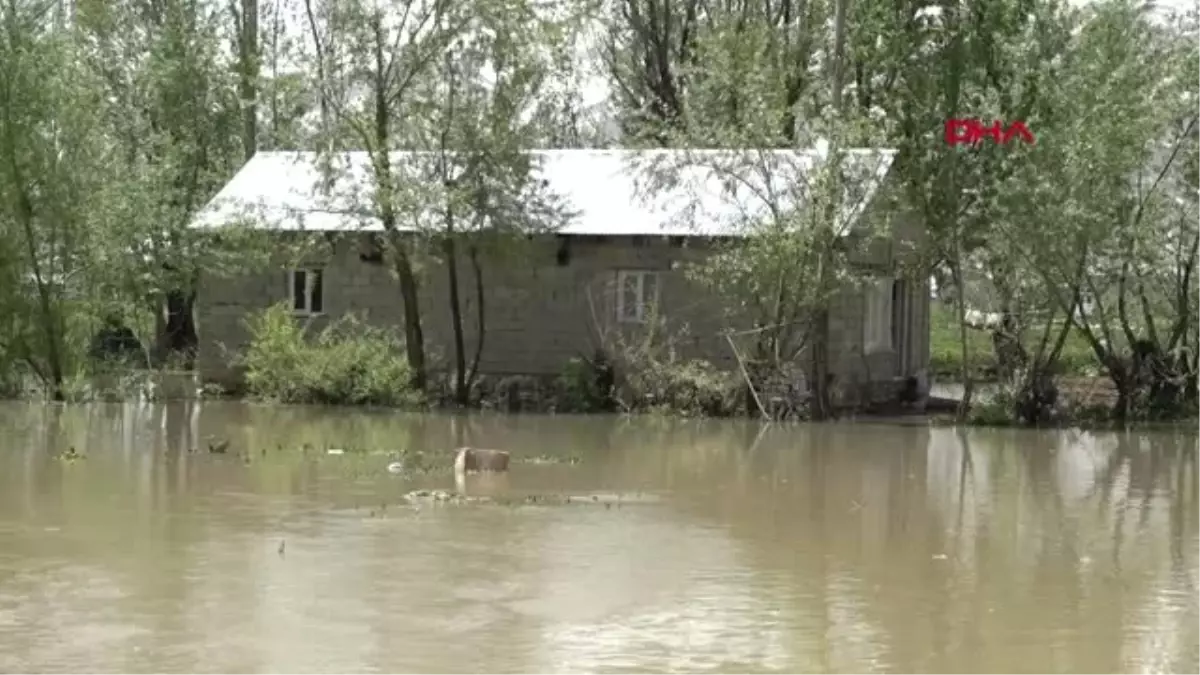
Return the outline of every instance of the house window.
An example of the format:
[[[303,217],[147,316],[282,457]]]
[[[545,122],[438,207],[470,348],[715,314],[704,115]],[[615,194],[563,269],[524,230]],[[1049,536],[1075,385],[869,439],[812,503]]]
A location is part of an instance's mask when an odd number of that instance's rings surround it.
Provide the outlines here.
[[[323,313],[323,269],[298,269],[290,272],[290,284],[292,300],[292,306],[295,313],[305,315]]]
[[[868,282],[864,289],[865,298],[863,324],[863,337],[864,351],[869,354],[893,349],[893,279],[883,279]]]
[[[617,279],[618,288],[617,301],[617,312],[618,320],[623,322],[644,323],[649,318],[658,299],[658,273],[653,271],[626,270],[618,272]]]

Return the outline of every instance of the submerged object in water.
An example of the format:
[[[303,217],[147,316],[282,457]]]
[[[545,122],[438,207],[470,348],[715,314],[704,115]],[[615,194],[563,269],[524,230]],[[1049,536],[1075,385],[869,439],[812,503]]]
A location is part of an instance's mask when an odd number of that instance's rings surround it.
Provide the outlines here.
[[[507,472],[510,456],[508,452],[498,450],[463,447],[458,449],[454,466],[456,473],[485,472]]]

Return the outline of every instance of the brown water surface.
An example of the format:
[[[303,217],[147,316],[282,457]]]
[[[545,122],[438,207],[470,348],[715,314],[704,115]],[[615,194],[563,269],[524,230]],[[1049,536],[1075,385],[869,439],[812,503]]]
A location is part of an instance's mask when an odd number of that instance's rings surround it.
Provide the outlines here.
[[[854,424],[761,427],[752,423],[568,417],[446,416],[189,402],[174,405],[0,406],[0,671],[389,672],[499,671],[1198,672],[1197,435],[1168,432],[1128,434],[971,430]],[[462,443],[511,450],[515,459],[507,479],[471,482],[466,489],[512,502],[531,494],[581,497],[571,503],[408,505],[401,496],[415,489],[454,489],[451,474],[392,475],[385,469],[400,450],[421,450],[443,462],[446,450]],[[222,439],[230,443],[225,455],[207,452]],[[59,458],[72,445],[83,458]]]

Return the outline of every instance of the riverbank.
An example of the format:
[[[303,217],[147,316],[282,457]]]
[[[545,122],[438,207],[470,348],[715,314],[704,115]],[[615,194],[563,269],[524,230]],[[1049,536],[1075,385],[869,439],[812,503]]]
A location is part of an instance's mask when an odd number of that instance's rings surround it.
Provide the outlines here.
[[[491,380],[483,377],[468,406],[457,405],[447,390],[430,397],[404,396],[404,405],[384,405],[338,401],[291,401],[255,395],[247,390],[231,391],[212,383],[204,383],[196,373],[187,371],[128,371],[74,381],[68,392],[67,403],[148,401],[159,402],[198,400],[315,406],[319,408],[389,409],[404,412],[428,412],[461,410],[510,414],[573,414],[626,417],[653,416],[677,418],[756,418],[737,405],[736,381],[731,386],[735,389],[723,398],[727,407],[709,415],[697,404],[695,395],[659,405],[624,407],[611,401],[606,404],[581,393],[579,386],[561,378],[508,377]],[[887,423],[936,426],[1017,427],[996,383],[976,382],[972,408],[965,422],[956,421],[953,402],[962,399],[963,385],[952,381],[933,384],[927,408],[893,406],[868,410],[847,407],[838,411],[837,419],[844,422]],[[1197,415],[1168,420],[1131,420],[1121,424],[1111,418],[1117,392],[1108,377],[1073,376],[1058,379],[1062,401],[1057,419],[1041,427],[1098,430],[1118,428],[1149,429],[1196,425]],[[44,392],[30,386],[12,399],[45,400]],[[805,422],[800,414],[777,422]]]
[[[759,417],[738,377],[694,364],[612,383],[596,377],[595,365],[579,362],[556,377],[480,377],[471,390],[467,405],[459,405],[445,376],[432,379],[430,395],[415,394],[403,380],[392,383],[394,390],[374,384],[374,396],[354,395],[370,389],[352,372],[315,383],[299,376],[266,378],[263,371],[237,391],[201,381],[195,371],[128,370],[72,379],[66,390],[65,402],[212,400],[243,401],[268,404],[379,408],[401,412],[470,411],[507,413],[606,414],[684,418],[732,418],[755,419]],[[1064,376],[1057,379],[1060,396],[1054,419],[1041,426],[1072,429],[1110,429],[1120,425],[1112,417],[1118,395],[1108,376]],[[871,408],[842,407],[836,417],[847,422],[956,425],[954,402],[962,399],[962,384],[942,381],[930,389],[929,407],[896,405]],[[969,426],[1020,426],[1012,404],[995,383],[977,382],[970,413],[962,424]],[[763,402],[778,414],[775,422],[804,422],[807,418],[803,405],[768,398]],[[10,399],[47,400],[46,393],[29,386]],[[1200,417],[1189,414],[1168,422],[1154,422],[1152,426],[1191,424]],[[1123,426],[1145,426],[1138,419]],[[330,378],[329,361],[321,374]]]

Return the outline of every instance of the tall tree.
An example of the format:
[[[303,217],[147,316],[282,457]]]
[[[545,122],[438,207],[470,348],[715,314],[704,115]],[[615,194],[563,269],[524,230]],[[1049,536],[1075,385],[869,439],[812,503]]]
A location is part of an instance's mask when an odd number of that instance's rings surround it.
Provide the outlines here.
[[[961,118],[1033,122],[1038,88],[1050,75],[1044,67],[1055,55],[1064,27],[1063,9],[1053,0],[1027,5],[1009,2],[910,6],[891,34],[895,66],[886,67],[883,82],[894,82],[895,97],[885,97],[873,102],[886,108],[887,141],[899,148],[895,174],[905,184],[907,201],[919,213],[929,232],[928,269],[936,273],[945,270],[956,303],[962,363],[960,376],[966,389],[959,409],[960,418],[967,414],[973,394],[973,378],[968,347],[970,297],[979,284],[975,254],[987,250],[988,234],[999,217],[997,197],[1020,170],[1022,148],[1013,145],[997,146],[981,143],[953,146],[943,140],[946,122]],[[1016,329],[1011,319],[996,326],[997,344],[1003,346]],[[988,275],[1001,279],[1009,276],[1000,266],[1004,256],[994,257]]]
[[[1011,211],[1001,235],[1015,253],[1012,264],[1041,281],[1049,302],[1079,329],[1120,394],[1113,414],[1122,420],[1135,414],[1172,413],[1195,404],[1197,367],[1194,354],[1197,327],[1195,287],[1200,197],[1196,190],[1198,103],[1194,83],[1197,78],[1196,13],[1155,18],[1142,5],[1126,0],[1102,0],[1083,11],[1055,69],[1055,83],[1042,94],[1039,143],[1021,168],[1021,179],[1004,205]]]
[[[439,230],[433,234],[440,242],[440,258],[446,269],[453,340],[454,400],[465,405],[478,370],[486,331],[483,269],[479,258],[485,252],[498,259],[503,249],[512,250],[526,235],[552,230],[563,222],[568,214],[537,174],[540,158],[528,152],[540,130],[536,114],[537,98],[565,59],[553,51],[570,24],[543,18],[521,0],[512,0],[489,7],[445,54],[443,68],[419,89],[422,103],[420,120],[429,130],[419,142],[428,152],[425,161],[414,159],[430,183],[441,189],[430,193],[429,207],[442,214]],[[475,324],[476,346],[468,368],[464,334],[459,256],[465,250],[474,280],[476,309]]]
[[[255,153],[258,147],[259,89],[258,79],[261,66],[261,52],[259,46],[259,26],[260,10],[258,0],[230,0],[229,10],[234,26],[235,43],[237,54],[237,65],[239,84],[239,102],[242,113],[242,145],[244,158],[248,161]]]
[[[123,148],[121,178],[108,186],[113,205],[108,221],[113,228],[114,259],[120,251],[133,254],[117,269],[126,271],[122,290],[150,298],[156,325],[155,350],[159,364],[176,358],[186,369],[192,366],[198,342],[194,312],[197,283],[208,241],[187,227],[192,217],[229,177],[240,162],[238,125],[242,118],[235,92],[234,66],[222,50],[228,20],[218,6],[181,0],[167,0],[150,4],[126,0],[108,3],[79,3],[75,20],[89,69],[104,81],[107,101],[102,108],[107,124],[99,131],[119,140]]]
[[[87,277],[96,259],[90,256],[99,233],[88,227],[88,210],[101,208],[99,195],[113,147],[102,136],[95,134],[102,97],[98,83],[79,65],[78,54],[68,32],[56,21],[55,2],[11,2],[0,7],[0,232],[4,241],[6,276],[13,284],[2,291],[15,310],[7,337],[7,348],[39,378],[55,401],[64,399],[66,380],[73,370],[69,331],[73,306],[86,301],[89,287]]]
[[[787,232],[788,244],[778,241],[766,246],[747,245],[743,264],[753,264],[780,289],[766,307],[792,306],[786,316],[803,307],[808,328],[803,340],[808,356],[808,380],[814,403],[811,411],[818,419],[831,414],[828,348],[828,305],[848,269],[837,232],[841,229],[842,149],[864,138],[863,113],[844,92],[850,60],[850,3],[781,0],[764,5],[751,3],[677,5],[629,0],[612,21],[606,55],[610,75],[625,110],[625,129],[630,140],[683,147],[754,148],[792,148],[804,151],[819,143],[827,147],[819,171],[797,171],[802,181],[786,190],[821,208],[816,219],[802,218],[809,231],[797,232],[795,218],[780,219],[772,236]],[[761,324],[754,349],[755,361],[780,363],[778,345],[791,342],[781,332],[796,334],[795,320],[779,327],[780,312],[768,312],[756,320]],[[767,261],[761,253],[791,256],[787,260]],[[773,270],[792,270],[776,280]],[[791,286],[803,277],[804,290]],[[832,32],[824,28],[827,19],[832,21]],[[796,356],[789,347],[781,352]]]
[[[411,96],[416,82],[441,64],[439,58],[468,25],[473,7],[444,0],[410,0],[388,7],[364,0],[320,3],[316,0],[304,0],[315,65],[316,87],[320,93],[324,163],[328,182],[335,183],[339,170],[337,151],[348,149],[362,149],[370,155],[373,199],[370,210],[384,228],[391,265],[397,277],[403,303],[406,352],[416,389],[424,391],[427,383],[426,353],[419,298],[419,279],[414,262],[420,241],[417,235],[429,201],[422,185],[393,162],[393,151],[408,144],[402,123],[414,106]]]

